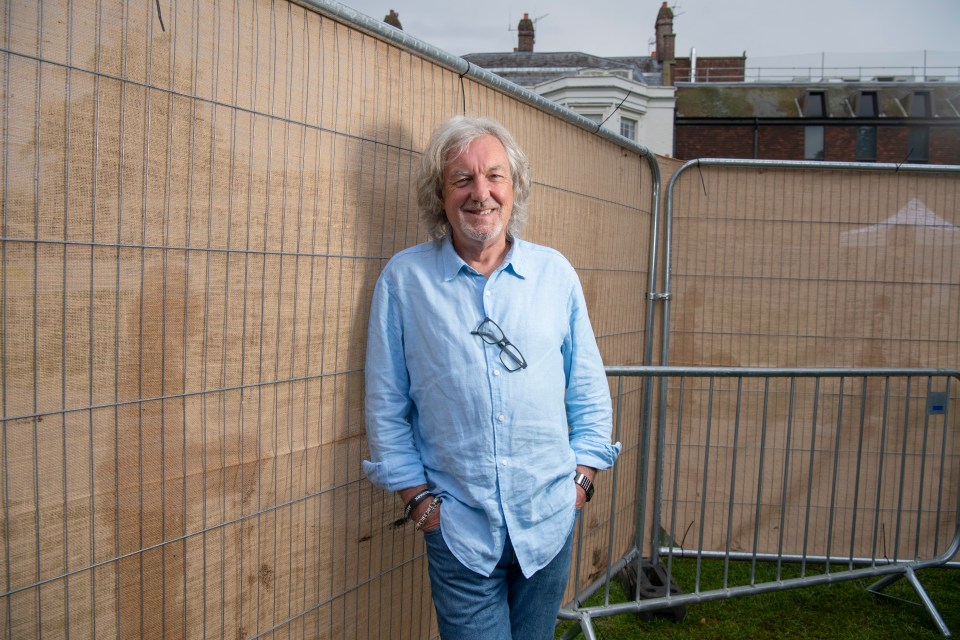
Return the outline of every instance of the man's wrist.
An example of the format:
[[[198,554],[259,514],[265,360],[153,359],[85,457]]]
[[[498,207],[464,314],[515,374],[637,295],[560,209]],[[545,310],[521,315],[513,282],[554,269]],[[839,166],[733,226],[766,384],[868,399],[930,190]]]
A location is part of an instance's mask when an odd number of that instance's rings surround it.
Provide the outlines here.
[[[594,492],[593,479],[586,474],[578,471],[575,475],[574,480],[577,486],[581,488],[585,493],[587,503],[592,499]]]
[[[396,492],[405,506],[415,495],[424,490],[428,490],[429,486],[425,483],[419,485],[413,486],[403,489],[401,489]]]
[[[583,464],[578,464],[576,467],[576,472],[581,473],[588,477],[592,481],[594,480],[597,469]]]
[[[403,506],[403,515],[396,523],[402,523],[406,520],[412,520],[415,522],[417,518],[429,502],[431,491],[429,486],[426,483],[401,489],[396,492]],[[426,499],[421,495],[425,493]]]
[[[433,496],[429,489],[422,489],[406,502],[404,513],[404,518],[411,519],[412,515],[419,505],[428,501]]]

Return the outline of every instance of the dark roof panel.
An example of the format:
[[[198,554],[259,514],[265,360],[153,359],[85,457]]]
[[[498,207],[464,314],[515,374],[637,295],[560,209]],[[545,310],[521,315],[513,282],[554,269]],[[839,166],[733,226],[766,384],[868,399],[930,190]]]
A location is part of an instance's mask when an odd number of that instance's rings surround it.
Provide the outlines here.
[[[960,85],[954,83],[932,86],[928,83],[916,85],[882,83],[807,84],[799,83],[775,84],[744,83],[732,84],[708,84],[680,83],[676,95],[676,116],[682,118],[802,118],[800,106],[808,92],[823,92],[827,118],[854,118],[857,101],[861,92],[873,92],[877,94],[878,118],[906,118],[910,96],[916,92],[930,92],[933,117],[959,117],[956,107],[960,90]]]

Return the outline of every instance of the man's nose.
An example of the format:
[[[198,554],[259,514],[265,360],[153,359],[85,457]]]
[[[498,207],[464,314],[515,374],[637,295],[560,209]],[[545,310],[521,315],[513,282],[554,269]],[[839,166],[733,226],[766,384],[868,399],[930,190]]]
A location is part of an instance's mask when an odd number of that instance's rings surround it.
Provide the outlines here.
[[[474,201],[482,202],[486,201],[490,193],[490,182],[484,177],[478,177],[473,182],[473,187],[471,197]]]

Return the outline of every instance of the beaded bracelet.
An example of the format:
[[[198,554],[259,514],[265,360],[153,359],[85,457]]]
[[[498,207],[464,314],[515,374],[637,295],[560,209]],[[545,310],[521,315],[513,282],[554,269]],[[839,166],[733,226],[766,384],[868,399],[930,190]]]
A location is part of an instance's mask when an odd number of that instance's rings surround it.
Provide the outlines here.
[[[415,531],[419,531],[441,502],[441,499],[438,497],[434,497],[426,510],[418,520],[415,525]]]
[[[413,511],[423,500],[433,494],[428,490],[423,490],[418,493],[409,501],[407,503],[404,510],[404,519],[408,519]]]

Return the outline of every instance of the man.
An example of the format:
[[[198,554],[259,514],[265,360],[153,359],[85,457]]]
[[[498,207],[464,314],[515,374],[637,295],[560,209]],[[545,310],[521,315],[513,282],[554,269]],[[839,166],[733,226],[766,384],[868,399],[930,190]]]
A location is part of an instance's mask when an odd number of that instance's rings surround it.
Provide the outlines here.
[[[366,420],[372,461],[364,461],[364,470],[373,484],[399,493],[409,518],[424,532],[432,592],[442,638],[450,640],[526,640],[551,638],[568,576],[576,511],[591,496],[594,471],[611,467],[621,447],[610,443],[612,403],[577,274],[559,252],[519,240],[518,233],[526,216],[531,181],[528,161],[509,133],[491,120],[457,117],[445,122],[434,134],[424,155],[418,183],[418,202],[433,240],[398,252],[381,272],[372,301],[366,359]]]

